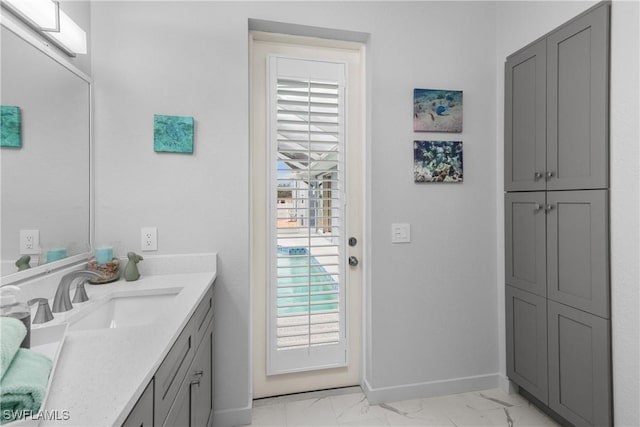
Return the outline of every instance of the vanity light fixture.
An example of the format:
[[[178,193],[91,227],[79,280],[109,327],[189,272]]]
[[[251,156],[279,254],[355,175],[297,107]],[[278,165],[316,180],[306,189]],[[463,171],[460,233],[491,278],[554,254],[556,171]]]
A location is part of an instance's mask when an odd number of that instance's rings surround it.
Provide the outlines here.
[[[3,6],[14,15],[38,32],[49,41],[68,55],[74,57],[78,54],[87,54],[87,41],[86,32],[79,26],[62,10],[61,10],[57,1],[49,0],[0,0]]]
[[[57,1],[47,0],[1,0],[2,5],[6,7],[9,11],[25,22],[33,28],[39,31],[57,31],[59,28],[59,5]]]
[[[78,54],[87,54],[87,43],[86,32],[79,26],[63,11],[59,9],[59,31],[43,31],[42,34],[53,43],[61,49],[68,55],[74,57]]]

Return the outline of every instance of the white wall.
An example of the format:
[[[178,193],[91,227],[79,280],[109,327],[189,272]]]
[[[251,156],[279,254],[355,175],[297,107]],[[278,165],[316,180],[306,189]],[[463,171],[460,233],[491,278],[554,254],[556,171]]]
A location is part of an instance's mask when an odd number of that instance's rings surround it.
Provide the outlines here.
[[[139,248],[139,227],[157,226],[161,254],[218,251],[219,271],[216,292],[216,406],[219,425],[229,425],[242,419],[250,405],[248,242],[248,18],[356,31],[370,34],[371,96],[371,193],[372,218],[369,244],[372,248],[370,284],[372,346],[366,377],[370,389],[380,397],[399,396],[399,392],[418,394],[430,390],[430,382],[478,376],[494,381],[498,369],[496,281],[495,100],[494,4],[465,2],[386,3],[322,3],[144,2],[96,2],[92,8],[95,97],[96,186],[96,244],[111,244],[121,253]],[[414,185],[412,175],[412,141],[416,139],[449,139],[465,141],[465,183],[459,184]],[[412,129],[412,92],[415,87],[464,90],[464,132],[460,134],[413,134]],[[193,115],[196,121],[195,154],[189,155],[153,153],[153,114]],[[412,223],[412,244],[390,245],[390,224],[399,221]]]
[[[638,145],[640,134],[638,126],[639,108],[638,64],[639,42],[639,4],[635,1],[613,1],[611,26],[610,175],[612,325],[614,385],[614,413],[616,426],[640,426],[640,374],[639,327],[640,295],[638,290],[640,253],[638,245],[640,241],[639,222],[640,179],[638,175],[640,164]],[[504,108],[504,59],[510,54],[594,5],[595,1],[577,2],[497,2],[497,97],[498,113],[497,128],[498,140],[496,156],[500,165],[503,158],[504,136],[502,132]],[[504,219],[503,190],[503,177],[500,173],[496,182],[498,222],[498,289],[504,289],[504,233],[501,225]],[[500,373],[505,376],[504,313],[500,312]],[[503,306],[504,294],[500,290],[500,306]]]

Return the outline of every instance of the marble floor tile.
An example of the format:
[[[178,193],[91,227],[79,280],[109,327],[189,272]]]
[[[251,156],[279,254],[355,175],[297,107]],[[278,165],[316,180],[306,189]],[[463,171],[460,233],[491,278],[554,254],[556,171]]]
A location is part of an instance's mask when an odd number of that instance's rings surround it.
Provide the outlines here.
[[[256,401],[254,405],[252,427],[304,427],[308,426],[323,427],[394,427],[407,426],[430,427],[480,427],[484,426],[499,427],[559,427],[556,423],[537,408],[519,395],[508,395],[497,389],[443,396],[370,405],[359,387],[339,390],[309,393]]]
[[[252,422],[251,426],[268,427],[282,427],[287,425],[285,408],[285,404],[278,403],[274,404],[254,407],[252,411]]]
[[[340,424],[359,422],[368,420],[381,419],[384,417],[384,410],[376,405],[370,405],[362,392],[339,396],[332,396],[330,400],[338,421]]]
[[[287,426],[306,427],[338,427],[338,421],[334,411],[329,397],[318,398],[286,403],[285,408]]]

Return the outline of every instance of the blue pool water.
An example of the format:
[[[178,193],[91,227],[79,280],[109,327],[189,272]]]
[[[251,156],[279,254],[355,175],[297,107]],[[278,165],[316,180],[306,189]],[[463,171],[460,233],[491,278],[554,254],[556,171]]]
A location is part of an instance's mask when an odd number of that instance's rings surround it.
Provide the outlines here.
[[[295,314],[305,314],[312,312],[334,311],[338,309],[338,293],[331,294],[309,295],[309,293],[337,291],[338,285],[331,276],[315,257],[309,255],[306,248],[286,248],[278,247],[278,255],[286,255],[278,257],[278,276],[293,276],[291,277],[278,277],[278,315]]]

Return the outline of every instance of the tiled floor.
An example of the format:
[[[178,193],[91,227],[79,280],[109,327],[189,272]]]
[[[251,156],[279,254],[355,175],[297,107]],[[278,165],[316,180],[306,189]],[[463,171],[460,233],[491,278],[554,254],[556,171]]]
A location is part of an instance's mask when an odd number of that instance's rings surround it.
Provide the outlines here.
[[[314,426],[329,427],[352,426],[500,426],[506,427],[535,426],[559,426],[555,422],[519,395],[508,395],[496,389],[438,397],[411,400],[375,405],[370,405],[358,387],[334,391],[310,393],[254,401],[252,427],[293,427]]]

